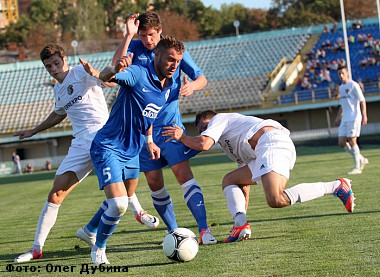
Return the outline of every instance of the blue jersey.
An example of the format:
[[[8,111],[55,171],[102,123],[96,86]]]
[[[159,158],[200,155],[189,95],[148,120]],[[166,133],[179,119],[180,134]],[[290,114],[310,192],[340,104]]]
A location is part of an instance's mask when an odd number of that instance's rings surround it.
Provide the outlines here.
[[[185,73],[193,80],[204,74],[197,66],[187,50],[185,50],[182,60],[180,64],[172,78],[173,82],[177,82],[177,88],[172,90],[166,103],[159,113],[153,126],[154,130],[153,132],[154,136],[161,136],[162,127],[165,126],[176,124],[182,128],[184,128],[181,117],[180,113],[178,100],[179,94],[179,90],[181,86],[181,70]],[[145,66],[154,59],[154,50],[148,50],[143,44],[140,40],[134,40],[130,42],[127,54],[134,53],[132,64],[139,64]]]
[[[164,105],[172,90],[177,90],[177,84],[171,79],[165,88],[161,88],[161,83],[156,74],[153,65],[153,61],[146,67],[135,65],[130,66],[126,70],[116,74],[113,81],[121,86],[119,93],[112,109],[107,123],[99,130],[94,139],[93,142],[97,147],[101,147],[103,150],[110,151],[125,158],[132,158],[138,155],[144,142],[143,136],[153,123],[158,113]]]

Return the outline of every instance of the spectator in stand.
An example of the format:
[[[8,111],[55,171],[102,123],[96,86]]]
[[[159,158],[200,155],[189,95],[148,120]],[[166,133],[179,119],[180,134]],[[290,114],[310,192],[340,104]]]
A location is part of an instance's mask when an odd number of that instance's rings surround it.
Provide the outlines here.
[[[374,41],[372,36],[369,32],[367,35],[367,40],[368,41],[364,42],[364,49],[367,48],[372,48],[374,45]]]
[[[30,164],[32,163],[27,163],[26,167],[25,168],[25,173],[32,173],[34,171],[34,167]]]
[[[12,155],[12,160],[14,164],[15,172],[17,174],[22,174],[21,163],[20,164],[20,159],[19,155],[16,154],[16,152],[13,152]]]
[[[309,82],[309,78],[305,76],[302,79],[301,88],[305,90],[305,89],[309,89],[312,88],[312,84]]]
[[[337,24],[337,23],[335,20],[333,26],[332,31],[333,33],[337,32],[337,27],[338,29]]]
[[[51,162],[47,160],[45,163],[44,168],[42,169],[49,171],[52,169],[51,164]]]
[[[365,67],[369,64],[368,63],[367,57],[363,57],[359,62],[358,64],[360,65],[358,66]]]
[[[358,20],[356,27],[356,29],[362,29],[364,27],[361,21],[362,20]]]
[[[330,29],[328,25],[325,25],[323,29],[323,34],[326,34],[330,32]]]
[[[331,71],[332,70],[337,70],[338,68],[338,64],[336,60],[332,60],[332,61],[329,67]]]
[[[363,93],[364,95],[365,91],[365,88],[361,78],[358,78],[357,82],[359,86]]]
[[[352,35],[350,35],[348,39],[348,42],[352,44],[355,43],[355,37]]]
[[[364,42],[368,40],[366,35],[365,34],[361,34],[359,33],[357,37],[357,42]]]
[[[326,68],[324,68],[321,72],[321,82],[330,82],[328,83],[332,82],[331,76],[330,75],[330,71]]]

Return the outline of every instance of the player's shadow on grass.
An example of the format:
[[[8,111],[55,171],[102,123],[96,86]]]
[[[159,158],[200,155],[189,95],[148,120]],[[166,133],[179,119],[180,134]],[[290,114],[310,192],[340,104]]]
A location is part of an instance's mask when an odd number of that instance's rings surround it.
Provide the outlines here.
[[[380,210],[374,210],[372,211],[366,211],[349,213],[345,212],[339,213],[326,214],[316,215],[294,216],[280,218],[264,219],[259,219],[251,220],[248,222],[253,223],[271,222],[280,221],[297,220],[301,219],[322,218],[340,216],[354,216],[356,215],[365,214],[380,213]],[[229,226],[233,225],[234,223],[232,220],[231,222],[227,222],[219,224],[219,225],[224,226],[224,225]]]

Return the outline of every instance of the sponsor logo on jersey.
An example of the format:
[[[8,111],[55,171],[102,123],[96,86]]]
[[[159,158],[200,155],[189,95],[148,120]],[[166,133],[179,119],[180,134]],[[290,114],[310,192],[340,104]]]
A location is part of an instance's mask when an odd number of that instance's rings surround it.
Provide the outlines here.
[[[147,60],[148,58],[144,56],[138,56],[137,58],[140,60]]]
[[[150,92],[152,91],[145,88],[142,88],[142,92]]]
[[[230,153],[236,158],[237,162],[237,163],[242,164],[243,162],[234,152],[234,150],[229,140],[225,140],[225,142],[227,146]]]
[[[162,105],[161,107],[156,105],[152,103],[149,103],[145,108],[142,113],[144,117],[145,116],[146,117],[155,119],[156,118],[158,113],[162,108]]]
[[[191,148],[187,149],[189,150],[183,152],[186,156],[191,150]]]
[[[63,108],[66,110],[72,106],[79,101],[83,100],[82,99],[82,96],[78,96],[76,97],[68,102],[69,103],[65,104]]]
[[[72,94],[74,91],[73,85],[71,84],[67,87],[67,91],[69,95],[73,95]]]

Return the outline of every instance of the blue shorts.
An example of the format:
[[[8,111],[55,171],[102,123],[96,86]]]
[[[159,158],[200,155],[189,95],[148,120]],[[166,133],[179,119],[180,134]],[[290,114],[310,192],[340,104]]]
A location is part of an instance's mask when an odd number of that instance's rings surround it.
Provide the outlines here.
[[[94,168],[98,178],[99,187],[101,191],[105,186],[110,184],[119,182],[123,182],[128,179],[135,179],[139,177],[139,161],[138,156],[131,158],[127,158],[119,153],[118,152],[103,148],[93,143],[91,147],[90,153]]]
[[[200,151],[192,149],[177,141],[173,140],[169,142],[165,142],[166,137],[160,136],[154,137],[154,141],[161,150],[161,155],[160,159],[156,160],[150,160],[150,154],[145,145],[142,149],[139,156],[140,164],[140,171],[145,172],[160,169],[168,165],[170,167],[178,163],[189,159],[197,155]]]

